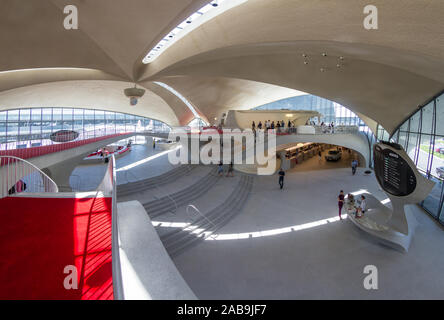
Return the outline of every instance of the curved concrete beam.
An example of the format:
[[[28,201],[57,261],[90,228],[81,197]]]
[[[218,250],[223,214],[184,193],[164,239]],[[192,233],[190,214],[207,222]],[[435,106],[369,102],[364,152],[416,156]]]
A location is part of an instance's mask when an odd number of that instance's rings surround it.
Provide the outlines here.
[[[112,75],[99,70],[76,68],[39,68],[35,69],[30,69],[6,71],[0,72],[0,92],[17,88],[39,84],[62,81],[87,80],[103,80],[126,81],[130,80],[124,78]]]
[[[185,126],[189,124],[189,122],[194,119],[194,115],[191,110],[187,107],[183,101],[171,92],[164,88],[154,83],[150,82],[146,82],[141,84],[146,88],[154,93],[163,99],[174,111],[178,119],[181,126]],[[201,117],[203,119],[208,122],[207,118],[203,113],[199,112],[198,108],[195,108],[198,113]]]

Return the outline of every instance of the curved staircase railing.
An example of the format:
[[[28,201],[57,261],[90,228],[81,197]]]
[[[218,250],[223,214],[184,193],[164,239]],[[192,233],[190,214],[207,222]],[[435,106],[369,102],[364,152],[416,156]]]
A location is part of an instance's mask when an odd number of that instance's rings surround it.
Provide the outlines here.
[[[15,194],[25,192],[38,193],[47,192],[54,193],[59,191],[57,185],[53,180],[37,167],[31,163],[23,159],[13,156],[0,156],[0,199]]]

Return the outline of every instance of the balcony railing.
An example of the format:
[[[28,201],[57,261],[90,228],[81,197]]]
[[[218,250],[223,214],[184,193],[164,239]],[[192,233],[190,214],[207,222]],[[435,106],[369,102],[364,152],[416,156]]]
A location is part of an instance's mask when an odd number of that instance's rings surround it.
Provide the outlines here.
[[[53,192],[58,192],[58,188],[54,181],[50,178],[38,168],[31,163],[23,159],[12,156],[0,156],[0,199],[8,196],[25,192],[37,193],[48,192],[55,193]]]

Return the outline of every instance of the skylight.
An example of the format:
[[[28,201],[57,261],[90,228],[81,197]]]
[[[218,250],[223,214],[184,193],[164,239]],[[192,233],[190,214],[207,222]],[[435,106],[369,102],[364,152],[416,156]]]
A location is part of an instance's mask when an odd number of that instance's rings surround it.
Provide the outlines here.
[[[150,50],[143,60],[144,65],[150,63],[153,61],[165,51],[168,47],[194,29],[218,15],[249,0],[214,0],[191,15],[172,30]]]

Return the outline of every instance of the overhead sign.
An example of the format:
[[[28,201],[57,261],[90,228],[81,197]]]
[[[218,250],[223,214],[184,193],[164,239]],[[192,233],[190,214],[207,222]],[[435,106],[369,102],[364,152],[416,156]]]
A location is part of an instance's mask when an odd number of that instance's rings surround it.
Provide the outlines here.
[[[54,141],[55,142],[67,142],[75,140],[77,137],[78,139],[79,134],[78,132],[71,130],[60,130],[55,132],[50,135],[50,140]]]
[[[414,172],[405,159],[399,154],[391,149],[383,148],[383,145],[374,145],[374,164],[375,174],[378,181],[383,190],[395,196],[406,196],[410,194],[415,190],[417,182]]]

